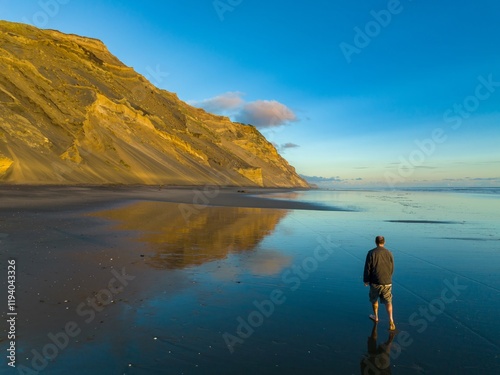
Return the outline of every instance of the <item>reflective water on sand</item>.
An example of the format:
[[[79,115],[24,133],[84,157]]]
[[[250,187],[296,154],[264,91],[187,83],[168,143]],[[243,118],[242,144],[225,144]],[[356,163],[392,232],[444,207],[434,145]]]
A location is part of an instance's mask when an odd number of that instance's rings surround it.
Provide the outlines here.
[[[90,291],[72,299],[68,315],[61,321],[74,320],[82,331],[46,368],[47,373],[102,374],[367,374],[375,373],[412,374],[492,374],[500,371],[500,324],[496,315],[500,309],[500,279],[498,275],[500,252],[500,199],[498,195],[441,192],[311,191],[278,197],[334,205],[347,211],[284,210],[220,207],[204,207],[188,218],[177,203],[137,202],[118,208],[94,213],[87,220],[99,220],[93,225],[106,227],[106,241],[92,250],[84,246],[88,254],[106,253],[106,259],[91,257],[102,266],[126,267],[126,273],[133,276],[108,305],[104,291],[97,295],[104,303],[76,308]],[[370,307],[362,278],[364,258],[377,234],[383,234],[395,256],[394,297],[395,318],[399,333],[391,339],[384,310],[375,336],[369,319]],[[42,340],[35,345],[31,343],[23,345],[27,358],[31,348],[44,349]],[[102,288],[107,288],[111,275],[106,268],[102,277]],[[75,258],[77,262],[89,262],[87,258]],[[96,318],[87,323],[93,311]],[[40,337],[49,332],[39,330]]]
[[[152,267],[160,269],[183,268],[225,258],[228,254],[253,250],[262,240],[266,236],[272,233],[281,219],[288,213],[284,210],[277,210],[257,208],[222,207],[205,207],[193,211],[186,205],[158,202],[146,202],[142,201],[117,209],[100,212],[95,216],[116,221],[118,230],[133,231],[138,232],[137,240],[147,245],[148,250],[154,253],[146,260]]]

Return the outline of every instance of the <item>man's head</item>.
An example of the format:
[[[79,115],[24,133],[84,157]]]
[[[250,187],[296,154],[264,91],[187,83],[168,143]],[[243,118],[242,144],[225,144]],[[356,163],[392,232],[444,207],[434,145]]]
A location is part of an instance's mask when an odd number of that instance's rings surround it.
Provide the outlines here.
[[[375,239],[375,244],[376,242],[377,246],[383,246],[385,243],[385,238],[382,236],[377,236]]]

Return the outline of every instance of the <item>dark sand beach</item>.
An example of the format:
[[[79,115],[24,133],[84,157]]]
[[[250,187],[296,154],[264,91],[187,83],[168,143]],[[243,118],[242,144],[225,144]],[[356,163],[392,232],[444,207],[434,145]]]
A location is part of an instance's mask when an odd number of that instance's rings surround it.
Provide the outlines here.
[[[294,191],[275,189],[180,187],[31,187],[9,186],[1,188],[0,225],[1,271],[6,277],[8,260],[16,261],[16,370],[4,365],[1,373],[93,374],[305,374],[366,374],[376,361],[385,361],[379,373],[408,374],[435,373],[492,374],[499,369],[498,312],[500,287],[497,274],[499,237],[495,233],[497,200],[476,197],[467,208],[463,198],[402,193]],[[375,342],[366,291],[361,282],[362,263],[367,250],[372,247],[372,234],[384,233],[396,258],[395,293],[395,315],[399,333],[391,339],[383,310]],[[392,339],[390,355],[378,359],[369,348]],[[8,324],[3,324],[0,345],[4,353],[9,349]],[[2,301],[7,301],[7,285],[2,283]],[[4,323],[8,319],[6,302],[1,310]]]
[[[294,191],[290,189],[268,188],[257,188],[206,186],[181,186],[177,187],[151,186],[86,186],[41,186],[19,185],[0,185],[1,208],[3,212],[9,209],[41,209],[47,211],[54,211],[84,209],[91,209],[91,205],[97,205],[114,204],[134,200],[154,201],[192,204],[200,206],[227,206],[273,208],[331,210],[335,208],[322,206],[324,205],[288,200],[281,200],[265,198],[260,196],[271,193],[279,193]]]
[[[0,190],[0,236],[2,273],[7,274],[8,259],[14,259],[16,263],[16,302],[18,315],[16,327],[17,363],[32,369],[55,373],[62,363],[61,373],[78,373],[73,360],[66,360],[60,347],[54,360],[39,358],[52,356],[50,350],[43,355],[43,349],[54,343],[47,335],[64,332],[68,322],[76,322],[78,334],[68,343],[68,350],[98,345],[125,328],[118,321],[124,306],[137,309],[143,301],[158,293],[174,294],[191,285],[174,271],[222,259],[232,252],[251,251],[276,225],[289,209],[333,210],[325,205],[263,198],[262,194],[288,190],[205,187],[158,187],[138,186],[132,187],[66,186],[2,186]],[[8,330],[4,325],[0,343],[6,347]],[[88,371],[100,373],[89,358]],[[2,318],[7,319],[6,306],[2,311]],[[38,358],[31,350],[38,351],[43,357]],[[173,270],[166,274],[158,274],[163,270]],[[1,293],[6,294],[7,283]],[[103,373],[111,373],[104,366]],[[157,282],[160,275],[163,283]],[[113,288],[120,291],[115,294]]]

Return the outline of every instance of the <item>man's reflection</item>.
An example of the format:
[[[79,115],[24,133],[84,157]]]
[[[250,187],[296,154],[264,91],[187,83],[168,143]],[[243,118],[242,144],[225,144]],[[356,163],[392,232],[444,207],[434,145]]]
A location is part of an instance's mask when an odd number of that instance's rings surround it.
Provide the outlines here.
[[[390,331],[386,342],[382,343],[377,346],[377,322],[374,322],[373,328],[371,334],[367,341],[368,353],[364,355],[363,359],[361,361],[361,375],[382,375],[391,374],[390,357],[390,349],[394,338],[397,332]]]

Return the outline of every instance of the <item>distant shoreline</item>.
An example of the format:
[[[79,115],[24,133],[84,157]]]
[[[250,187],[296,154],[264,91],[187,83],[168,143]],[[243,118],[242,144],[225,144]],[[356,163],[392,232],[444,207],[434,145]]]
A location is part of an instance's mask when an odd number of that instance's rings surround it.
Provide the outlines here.
[[[335,191],[398,192],[402,193],[409,192],[437,193],[441,192],[456,193],[475,193],[489,195],[500,195],[500,188],[490,187],[473,188],[469,187],[439,188],[403,188],[396,190],[370,189],[333,189],[266,187],[252,187],[205,185],[201,186],[153,185],[123,185],[119,184],[97,185],[78,184],[74,185],[17,185],[5,184],[0,186],[0,213],[20,210],[33,211],[56,212],[61,210],[70,211],[81,211],[85,212],[118,206],[136,201],[151,201],[212,206],[282,209],[314,210],[327,211],[347,211],[340,208],[321,204],[283,198],[276,199],[268,194],[314,191],[322,192]]]

